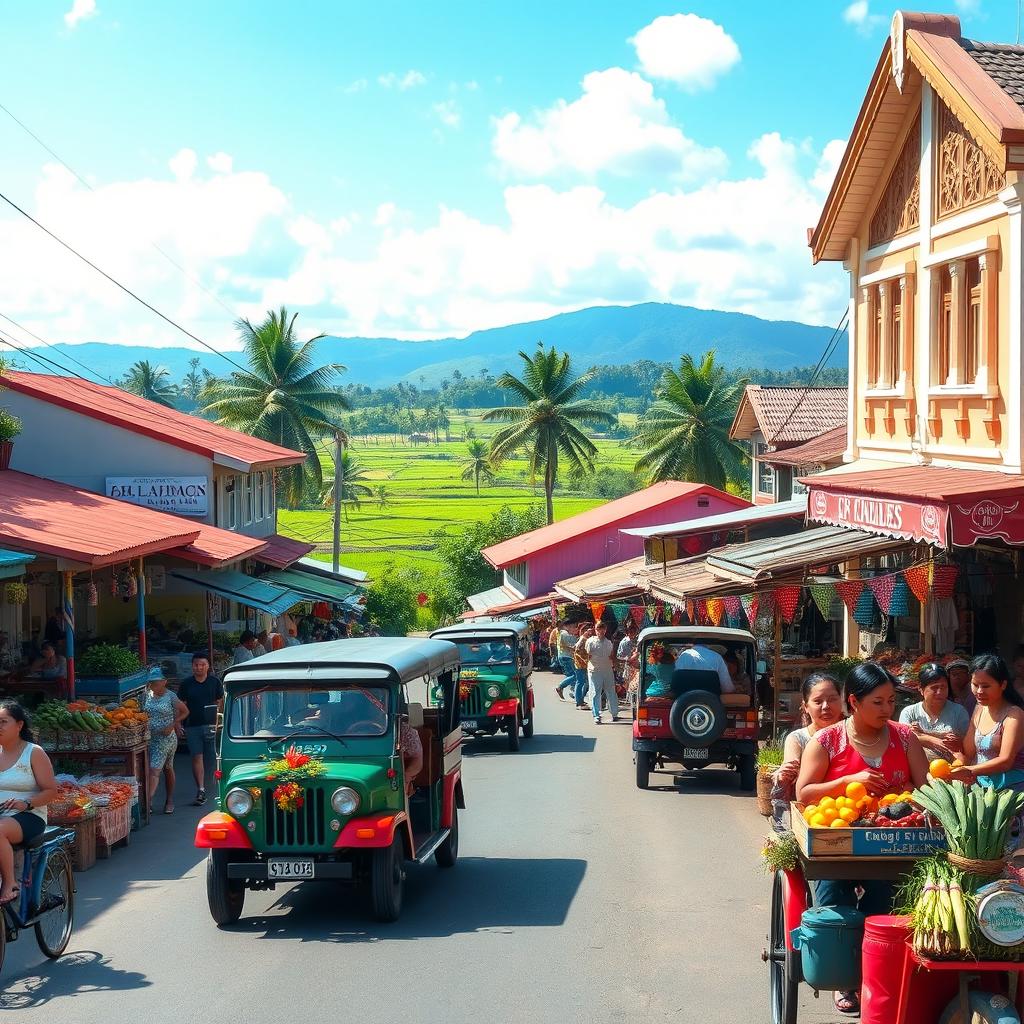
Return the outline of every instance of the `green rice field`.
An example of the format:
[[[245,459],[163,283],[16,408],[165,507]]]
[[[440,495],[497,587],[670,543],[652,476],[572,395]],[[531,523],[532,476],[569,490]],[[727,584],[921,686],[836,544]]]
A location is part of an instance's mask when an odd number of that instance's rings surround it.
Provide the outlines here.
[[[544,503],[541,482],[531,485],[525,459],[508,461],[498,470],[494,486],[482,481],[479,497],[472,481],[461,481],[461,463],[466,457],[465,428],[471,424],[478,438],[486,440],[500,425],[482,422],[478,413],[453,414],[449,430],[452,440],[413,444],[404,439],[388,436],[352,437],[350,448],[368,470],[366,483],[372,487],[385,486],[387,502],[383,508],[376,497],[362,499],[360,507],[350,507],[340,529],[344,565],[375,574],[390,564],[431,571],[440,565],[433,551],[433,532],[446,528],[457,529],[488,518],[504,504],[518,510]],[[332,540],[332,513],[326,510],[279,511],[279,528],[284,534],[319,545],[315,555],[329,560]],[[637,455],[621,441],[598,439],[594,439],[600,453],[598,465],[631,470]],[[603,503],[602,499],[575,494],[567,486],[554,493],[555,518],[563,519]],[[323,457],[325,479],[333,472],[333,461],[326,450]]]

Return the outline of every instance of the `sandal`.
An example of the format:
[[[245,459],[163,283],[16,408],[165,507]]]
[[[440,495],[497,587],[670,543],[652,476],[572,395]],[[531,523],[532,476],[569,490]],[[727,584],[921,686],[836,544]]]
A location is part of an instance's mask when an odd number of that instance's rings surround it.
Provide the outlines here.
[[[4,899],[0,899],[0,906],[8,905],[14,902],[20,894],[20,888],[14,888],[11,893],[10,896]]]
[[[175,809],[174,805],[165,806],[163,813],[166,815],[170,815],[174,813]]]
[[[852,1016],[859,1015],[860,1011],[859,993],[851,991],[837,991],[834,995],[834,1006],[837,1012]]]

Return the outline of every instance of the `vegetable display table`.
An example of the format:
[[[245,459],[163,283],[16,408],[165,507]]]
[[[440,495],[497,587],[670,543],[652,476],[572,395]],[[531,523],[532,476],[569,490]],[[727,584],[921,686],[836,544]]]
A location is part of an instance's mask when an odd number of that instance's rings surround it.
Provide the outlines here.
[[[149,742],[141,742],[130,747],[99,750],[56,749],[49,752],[51,757],[64,757],[88,764],[94,774],[132,776],[138,780],[139,788],[138,796],[140,817],[140,825],[148,824],[150,820],[150,804],[148,792],[149,757]]]

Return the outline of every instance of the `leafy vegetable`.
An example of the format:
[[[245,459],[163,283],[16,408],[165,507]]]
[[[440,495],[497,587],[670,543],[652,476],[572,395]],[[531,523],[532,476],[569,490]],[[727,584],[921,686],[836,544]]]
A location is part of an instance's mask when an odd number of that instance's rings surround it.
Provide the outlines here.
[[[779,767],[783,762],[783,749],[782,745],[772,743],[768,744],[759,751],[757,757],[757,766],[760,768],[774,769]]]
[[[113,644],[98,644],[88,649],[77,659],[76,670],[80,676],[123,677],[138,671],[142,664],[133,652]]]

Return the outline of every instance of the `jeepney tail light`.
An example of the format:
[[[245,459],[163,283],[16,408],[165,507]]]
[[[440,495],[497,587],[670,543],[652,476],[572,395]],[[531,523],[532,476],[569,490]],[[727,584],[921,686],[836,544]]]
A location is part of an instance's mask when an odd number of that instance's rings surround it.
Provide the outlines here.
[[[646,707],[642,706],[637,709],[637,720],[645,720],[649,718],[650,709]]]

